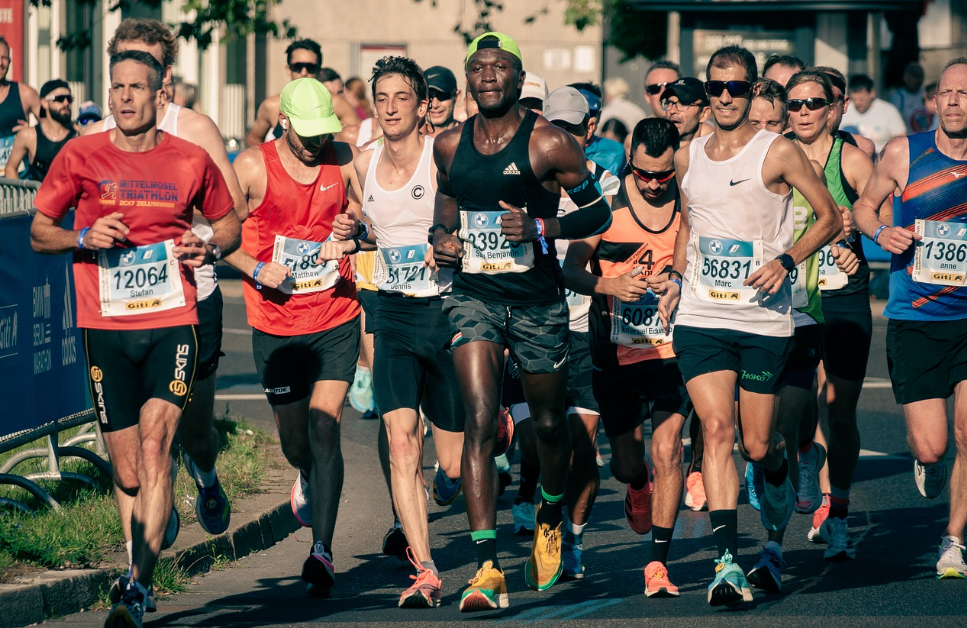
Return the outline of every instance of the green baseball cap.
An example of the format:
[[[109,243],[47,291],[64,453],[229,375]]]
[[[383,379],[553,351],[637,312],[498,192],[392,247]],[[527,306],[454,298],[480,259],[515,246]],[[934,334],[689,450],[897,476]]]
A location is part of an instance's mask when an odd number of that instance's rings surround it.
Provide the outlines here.
[[[323,84],[314,78],[304,77],[290,82],[282,91],[280,97],[280,111],[289,118],[295,132],[302,137],[311,137],[333,133],[339,133],[343,128],[333,111],[332,96]]]
[[[520,50],[516,41],[504,33],[496,32],[486,32],[472,41],[469,47],[465,60],[465,65],[468,63],[472,55],[479,50],[490,48],[494,48],[501,49],[512,54],[522,62],[522,58]]]

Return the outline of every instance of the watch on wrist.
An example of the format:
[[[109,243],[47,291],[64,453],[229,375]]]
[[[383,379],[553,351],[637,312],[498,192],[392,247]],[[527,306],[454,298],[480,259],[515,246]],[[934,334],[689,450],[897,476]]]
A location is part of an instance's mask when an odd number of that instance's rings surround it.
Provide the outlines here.
[[[794,269],[796,265],[794,259],[788,254],[784,253],[774,258],[779,261],[781,266],[788,272],[790,272]]]
[[[437,229],[441,229],[448,234],[452,234],[451,230],[441,223],[438,223],[431,226],[428,231],[428,243],[432,245],[433,243],[433,238],[434,234]]]

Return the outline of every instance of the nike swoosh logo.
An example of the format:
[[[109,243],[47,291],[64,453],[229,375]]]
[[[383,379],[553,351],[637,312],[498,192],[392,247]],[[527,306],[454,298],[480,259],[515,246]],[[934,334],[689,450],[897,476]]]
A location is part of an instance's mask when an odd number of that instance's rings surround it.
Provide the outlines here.
[[[320,191],[325,191],[334,187],[339,184],[335,183],[334,183],[327,186],[322,186],[320,187]]]
[[[730,180],[730,186],[735,186],[749,180],[748,178],[743,180],[737,181]]]
[[[567,359],[567,356],[560,361],[561,362],[554,363],[553,368],[555,371],[561,367]]]
[[[724,525],[724,524],[717,527],[713,528],[713,533],[727,526]]]
[[[658,543],[668,543],[668,540],[656,540],[653,542]]]

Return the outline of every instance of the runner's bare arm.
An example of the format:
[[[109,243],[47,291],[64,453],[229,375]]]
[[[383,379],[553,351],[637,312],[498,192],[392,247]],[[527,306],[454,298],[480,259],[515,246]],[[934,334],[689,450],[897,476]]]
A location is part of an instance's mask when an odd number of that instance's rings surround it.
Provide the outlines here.
[[[442,225],[443,228],[434,230],[432,241],[434,258],[437,265],[441,267],[455,267],[459,262],[463,248],[462,242],[455,233],[459,225],[459,212],[455,196],[450,187],[448,172],[453,160],[460,137],[460,127],[446,131],[435,139],[433,149],[435,162],[437,169],[437,188],[436,192],[433,225]]]
[[[183,109],[179,115],[179,128],[183,130],[183,137],[206,150],[223,176],[235,204],[235,210],[240,220],[247,218],[248,209],[238,181],[236,173],[228,156],[224,141],[218,128],[209,116],[187,109]]]
[[[31,114],[33,114],[34,119],[39,122],[41,105],[40,104],[40,98],[38,92],[32,87],[23,82],[19,83],[21,103],[24,112],[26,112],[26,120],[18,120],[18,123],[11,129],[16,133],[28,127]]]
[[[687,252],[690,239],[690,227],[688,209],[688,199],[682,187],[682,183],[688,171],[689,165],[689,152],[686,148],[676,151],[674,158],[677,185],[679,190],[681,215],[679,232],[676,237],[672,267],[672,271],[678,274],[677,281],[669,279],[664,285],[658,307],[659,316],[667,333],[670,327],[671,316],[677,307],[681,296],[681,287],[680,278],[687,271]]]
[[[336,215],[333,222],[333,237],[337,240],[348,240],[355,237],[359,231],[361,221],[372,227],[369,219],[362,214],[361,207],[363,190],[360,181],[365,181],[374,150],[359,150],[353,161],[353,167],[359,191],[356,201],[359,205],[359,211],[354,213],[341,213]],[[370,250],[362,243],[375,244],[375,238],[370,229],[365,239],[359,239],[363,249]],[[350,189],[350,199],[357,193]]]
[[[592,236],[588,238],[571,242],[562,268],[564,276],[566,288],[581,294],[593,295],[597,294],[612,296],[626,302],[638,301],[647,291],[648,285],[645,281],[638,279],[630,272],[617,277],[606,278],[595,275],[587,270],[587,265],[600,242],[602,236]]]
[[[248,133],[245,140],[247,148],[263,143],[269,131],[278,122],[279,96],[274,96],[265,99],[259,106],[257,112],[256,119]]]
[[[43,254],[60,254],[80,249],[80,238],[82,230],[70,230],[60,227],[61,219],[54,219],[37,210],[31,225],[31,246],[35,252]],[[124,213],[116,212],[97,219],[83,237],[84,249],[95,250],[113,247],[115,242],[124,241],[129,229],[122,221]]]
[[[32,127],[27,127],[16,133],[12,148],[4,169],[4,177],[11,179],[19,179],[18,170],[19,164],[29,155],[31,143],[35,146],[36,140],[36,129]]]
[[[892,201],[892,196],[895,190],[905,188],[909,172],[909,141],[905,138],[895,138],[888,143],[884,149],[883,155],[874,168],[873,174],[862,194],[853,207],[854,222],[861,232],[872,239],[876,235],[876,242],[885,251],[896,254],[905,252],[919,237],[911,230],[893,226],[884,222],[881,216],[877,215],[887,201]],[[892,209],[888,214],[892,219]]]

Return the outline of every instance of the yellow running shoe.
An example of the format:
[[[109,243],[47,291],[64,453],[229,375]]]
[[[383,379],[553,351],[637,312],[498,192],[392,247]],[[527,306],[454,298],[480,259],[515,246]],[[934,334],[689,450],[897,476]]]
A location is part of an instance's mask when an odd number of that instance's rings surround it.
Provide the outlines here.
[[[507,608],[509,604],[509,599],[504,575],[502,571],[495,568],[492,561],[486,561],[469,582],[469,587],[463,592],[459,606],[459,612],[469,612],[489,610],[500,608]]]
[[[561,575],[563,570],[562,550],[562,524],[558,523],[557,527],[551,528],[549,524],[538,523],[535,528],[532,552],[525,567],[525,581],[530,588],[539,591],[544,591],[553,586]],[[540,506],[534,519],[538,521]]]

